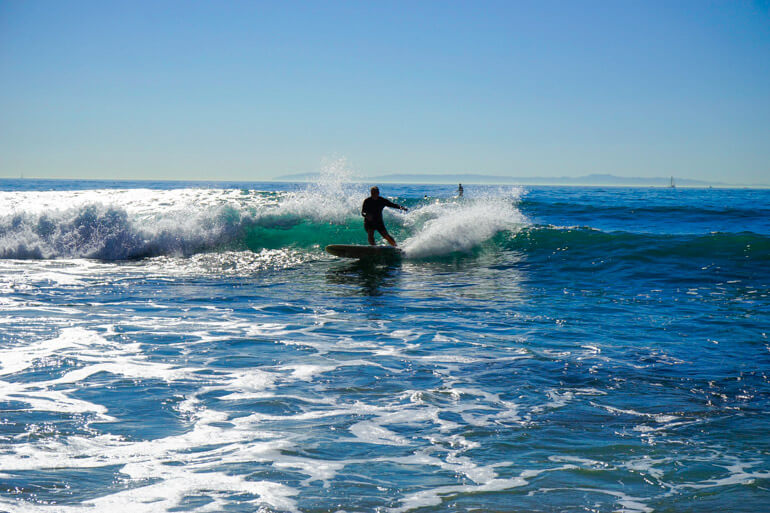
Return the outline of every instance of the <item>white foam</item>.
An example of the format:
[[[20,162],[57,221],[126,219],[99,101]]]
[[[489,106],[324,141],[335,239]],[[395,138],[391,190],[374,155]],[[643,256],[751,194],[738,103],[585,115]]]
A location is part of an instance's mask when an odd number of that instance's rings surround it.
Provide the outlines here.
[[[604,409],[611,413],[618,414],[623,414],[648,418],[652,419],[659,423],[670,423],[681,418],[675,415],[654,413],[644,413],[629,409],[623,409],[617,408],[607,405],[602,405],[592,402],[593,405]]]
[[[222,385],[204,387],[199,393],[203,393],[213,390],[236,390],[219,398],[219,400],[245,400],[265,397],[263,391],[274,386],[277,376],[276,374],[257,369],[249,369],[248,371],[242,372],[234,371],[228,374],[228,379]]]
[[[548,457],[549,461],[558,462],[567,462],[577,464],[584,468],[603,469],[611,468],[611,465],[604,462],[575,456],[563,455],[553,455]]]
[[[355,462],[352,460],[341,462],[335,462],[287,456],[283,455],[280,461],[276,461],[273,465],[278,468],[285,468],[296,469],[309,476],[302,484],[308,485],[315,481],[322,481],[324,488],[329,488],[331,480],[335,477],[337,473],[347,465]]]
[[[770,471],[761,471],[749,472],[747,469],[764,463],[758,460],[748,461],[740,461],[734,458],[734,462],[724,465],[725,469],[728,471],[728,475],[723,477],[705,480],[697,483],[688,483],[677,485],[676,488],[703,489],[715,488],[724,486],[743,485],[753,484],[757,480],[763,480],[770,479]]]
[[[570,490],[584,491],[586,492],[599,493],[612,496],[617,498],[617,502],[621,505],[621,509],[615,510],[619,513],[651,513],[655,510],[645,504],[642,499],[631,496],[622,492],[611,490],[579,487],[577,488],[571,488]]]
[[[400,513],[421,508],[441,505],[444,501],[460,494],[467,493],[496,492],[525,486],[529,479],[547,471],[560,470],[568,467],[538,471],[525,471],[515,477],[509,478],[492,478],[481,484],[473,485],[441,486],[409,494],[402,499],[400,507],[386,509],[392,513]]]
[[[78,506],[64,507],[61,511],[80,511],[94,507],[99,510],[163,511],[178,508],[186,497],[205,494],[212,502],[203,510],[220,510],[232,501],[225,500],[226,494],[252,494],[256,499],[238,497],[240,501],[287,511],[298,511],[293,497],[297,494],[296,490],[281,483],[249,480],[246,475],[235,475],[217,469],[224,464],[260,461],[270,462],[279,458],[279,450],[290,445],[286,440],[274,439],[279,435],[257,431],[253,418],[229,419],[227,414],[199,407],[195,411],[195,424],[190,432],[158,439],[130,442],[114,436],[98,435],[90,437],[70,436],[65,439],[50,439],[14,445],[12,452],[0,455],[0,467],[8,471],[65,468],[83,468],[122,465],[121,473],[127,475],[132,482],[132,488],[87,501]],[[18,504],[22,507],[32,509],[31,505]],[[204,449],[190,452],[191,447]],[[167,465],[176,462],[183,465]]]
[[[409,445],[408,440],[379,425],[369,421],[363,421],[352,425],[349,429],[351,433],[357,437],[360,442],[384,445]]]
[[[466,200],[432,204],[416,209],[410,213],[409,223],[418,226],[418,231],[403,243],[402,248],[408,258],[421,258],[447,254],[458,251],[467,252],[502,231],[517,231],[529,222],[514,205],[521,193],[521,189],[514,189],[503,195],[482,197]]]
[[[359,368],[369,366],[384,368],[382,365],[365,360],[357,359],[324,364],[296,364],[281,366],[277,369],[291,371],[290,378],[305,381],[312,381],[316,375],[332,371],[338,368],[351,366]]]
[[[55,338],[32,343],[27,343],[22,347],[16,347],[0,350],[0,375],[10,375],[31,368],[36,360],[51,359],[55,356],[59,356],[64,349],[94,346],[106,344],[106,340],[96,333],[79,327],[62,329],[60,335]]]
[[[653,458],[647,455],[640,458],[629,460],[623,464],[623,467],[639,472],[648,474],[653,477],[660,480],[664,476],[664,471],[654,466],[667,464],[674,460],[670,458]]]

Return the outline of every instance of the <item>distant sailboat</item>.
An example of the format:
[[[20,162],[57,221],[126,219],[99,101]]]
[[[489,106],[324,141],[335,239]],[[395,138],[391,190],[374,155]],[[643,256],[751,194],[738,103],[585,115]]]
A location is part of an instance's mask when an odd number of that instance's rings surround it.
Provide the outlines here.
[[[674,188],[676,187],[673,176],[671,176],[670,181],[670,188]]]

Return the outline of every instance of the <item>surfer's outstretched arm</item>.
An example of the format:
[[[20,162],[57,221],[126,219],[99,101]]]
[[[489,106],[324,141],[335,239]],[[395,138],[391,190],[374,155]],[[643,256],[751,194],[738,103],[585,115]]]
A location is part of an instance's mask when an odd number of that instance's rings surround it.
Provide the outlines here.
[[[407,207],[396,204],[386,199],[385,200],[385,206],[392,208],[393,208],[404,211],[408,211]]]

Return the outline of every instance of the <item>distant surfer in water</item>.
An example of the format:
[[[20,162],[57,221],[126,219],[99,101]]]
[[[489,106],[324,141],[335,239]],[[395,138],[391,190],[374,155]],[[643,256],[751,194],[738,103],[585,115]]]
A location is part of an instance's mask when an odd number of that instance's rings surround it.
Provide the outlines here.
[[[394,203],[380,196],[378,187],[375,186],[370,189],[371,196],[364,200],[361,213],[364,218],[364,227],[368,236],[368,241],[370,245],[375,245],[374,232],[376,230],[386,239],[391,246],[397,246],[396,242],[385,227],[382,215],[383,209],[386,207],[394,208],[408,212],[408,208]]]
[[[459,183],[458,188],[458,197],[462,197],[464,192],[464,191],[463,187],[461,183]]]

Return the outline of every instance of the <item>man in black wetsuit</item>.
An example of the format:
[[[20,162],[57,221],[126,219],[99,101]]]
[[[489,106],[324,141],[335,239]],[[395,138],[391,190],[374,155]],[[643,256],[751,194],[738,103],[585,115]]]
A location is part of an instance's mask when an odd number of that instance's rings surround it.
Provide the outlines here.
[[[371,187],[371,196],[364,200],[361,213],[364,218],[364,227],[368,236],[368,241],[370,245],[375,245],[374,232],[376,230],[393,246],[397,246],[396,242],[393,238],[387,231],[384,224],[382,214],[384,207],[390,207],[405,211],[409,210],[405,207],[394,203],[380,196],[378,187]]]

